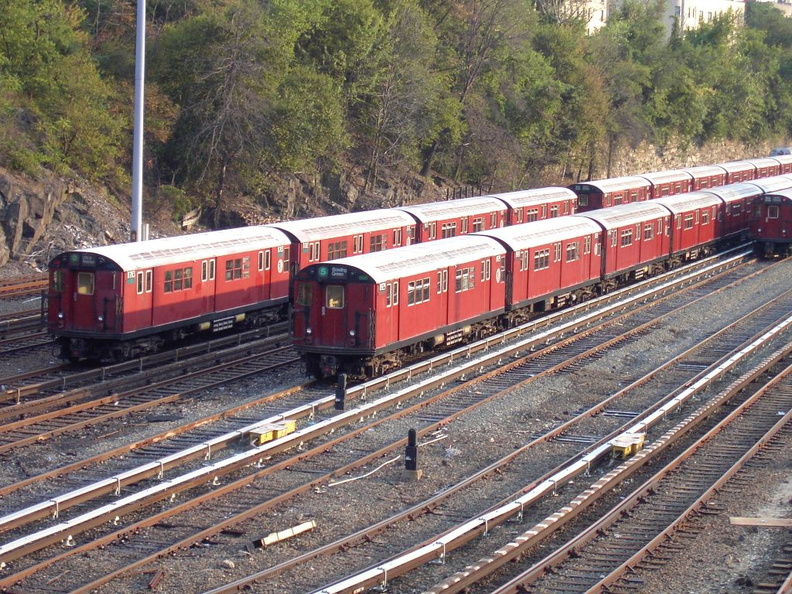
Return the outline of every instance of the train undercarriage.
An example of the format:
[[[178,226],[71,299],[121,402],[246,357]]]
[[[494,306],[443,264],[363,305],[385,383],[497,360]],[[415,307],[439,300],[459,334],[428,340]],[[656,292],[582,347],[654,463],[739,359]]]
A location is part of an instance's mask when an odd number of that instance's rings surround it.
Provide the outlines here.
[[[178,327],[131,338],[117,338],[109,339],[101,338],[60,336],[57,340],[60,358],[75,363],[83,360],[94,363],[121,362],[142,356],[156,353],[179,344],[191,337],[208,332],[219,333],[237,330],[247,330],[262,327],[268,324],[284,321],[288,318],[288,308],[285,304],[275,307],[271,307],[199,323],[192,322]]]

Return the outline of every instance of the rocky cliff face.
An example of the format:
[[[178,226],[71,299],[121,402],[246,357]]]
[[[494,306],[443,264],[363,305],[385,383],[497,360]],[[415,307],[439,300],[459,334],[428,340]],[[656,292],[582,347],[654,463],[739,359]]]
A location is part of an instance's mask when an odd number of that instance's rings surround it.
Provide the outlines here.
[[[66,181],[53,176],[34,180],[0,169],[0,267],[16,268],[29,273],[45,269],[50,259],[65,250],[124,241],[129,235],[129,212],[113,204],[112,200],[86,185],[82,185],[75,181]]]

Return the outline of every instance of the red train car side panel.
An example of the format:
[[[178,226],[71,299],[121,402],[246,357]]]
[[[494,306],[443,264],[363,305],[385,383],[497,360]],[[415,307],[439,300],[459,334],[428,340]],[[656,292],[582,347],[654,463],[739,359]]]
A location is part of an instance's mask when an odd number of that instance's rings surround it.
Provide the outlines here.
[[[678,254],[688,259],[711,252],[712,246],[719,236],[718,222],[722,217],[723,202],[720,198],[710,192],[695,192],[656,200],[672,212],[671,238],[672,254]]]
[[[603,278],[609,278],[646,269],[653,263],[668,256],[670,252],[670,212],[664,207],[652,201],[642,203],[623,205],[604,211],[595,211],[576,216],[585,216],[599,223],[605,234],[602,244],[604,253]]]

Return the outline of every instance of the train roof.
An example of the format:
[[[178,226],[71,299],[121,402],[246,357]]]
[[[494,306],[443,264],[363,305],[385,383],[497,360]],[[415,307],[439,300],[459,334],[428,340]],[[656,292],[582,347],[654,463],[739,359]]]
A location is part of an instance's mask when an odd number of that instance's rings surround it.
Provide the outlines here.
[[[505,248],[494,239],[476,234],[470,234],[427,243],[417,244],[393,250],[389,250],[349,257],[309,266],[300,273],[300,278],[310,273],[309,269],[324,266],[353,268],[366,275],[375,283],[379,283],[431,272],[451,266],[464,264],[489,257],[505,254]]]
[[[647,173],[639,175],[638,177],[642,177],[648,180],[653,184],[674,182],[679,181],[686,181],[691,180],[693,176],[688,172],[684,170],[670,170],[668,171],[663,171]]]
[[[602,228],[597,223],[590,219],[565,216],[485,231],[478,232],[477,234],[497,239],[512,250],[521,250],[577,238],[588,235],[602,232]]]
[[[777,161],[782,165],[792,164],[792,154],[787,153],[785,154],[773,155],[771,158]]]
[[[695,192],[684,193],[672,196],[666,196],[652,201],[661,204],[669,209],[672,213],[676,214],[696,209],[705,208],[722,205],[723,201],[720,197],[708,191],[693,191]]]
[[[775,158],[771,157],[763,157],[765,158],[751,159],[747,160],[747,162],[755,166],[757,169],[763,167],[771,167],[778,166],[779,162]]]
[[[792,187],[792,175],[788,174],[764,178],[755,179],[745,182],[756,186],[765,193],[774,192]]]
[[[732,173],[740,171],[755,170],[755,166],[751,162],[743,160],[744,161],[734,161],[718,164],[729,173]]]
[[[574,185],[576,187],[588,185],[600,190],[601,192],[605,193],[627,189],[635,188],[640,186],[647,187],[651,185],[647,179],[639,176],[628,176],[616,178],[581,182]]]
[[[422,222],[429,222],[456,217],[490,213],[496,211],[505,210],[506,206],[503,201],[491,196],[475,197],[398,207],[399,210],[409,213]]]
[[[289,237],[279,230],[265,225],[261,225],[164,238],[69,251],[64,254],[77,253],[94,254],[116,263],[121,269],[126,271],[178,264],[198,260],[208,259],[249,250],[261,250],[290,245]]]
[[[632,224],[638,224],[653,219],[665,216],[669,216],[669,211],[655,200],[637,202],[615,206],[613,207],[576,214],[570,216],[577,217],[586,217],[594,220],[598,222],[607,230],[613,229]]]
[[[300,242],[318,241],[343,235],[350,235],[375,232],[403,226],[416,225],[416,220],[400,210],[394,209],[376,209],[376,210],[348,213],[308,219],[272,223],[271,226],[279,229],[289,234]]]
[[[551,201],[573,200],[576,199],[576,194],[566,187],[548,187],[495,194],[489,195],[503,201],[513,208],[519,208],[528,206],[541,205]]]
[[[792,187],[787,189],[781,190],[768,193],[764,196],[766,202],[770,201],[773,202],[783,202],[792,201]]]
[[[701,177],[725,174],[725,169],[719,165],[703,165],[686,168],[683,169],[697,179]]]
[[[762,190],[752,183],[744,182],[709,188],[705,191],[716,195],[723,199],[726,203],[755,197],[762,194]]]

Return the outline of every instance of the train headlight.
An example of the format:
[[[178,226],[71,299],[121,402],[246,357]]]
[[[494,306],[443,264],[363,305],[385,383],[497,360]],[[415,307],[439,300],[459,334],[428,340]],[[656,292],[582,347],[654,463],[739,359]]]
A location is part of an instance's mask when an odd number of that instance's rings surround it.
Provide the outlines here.
[[[349,336],[352,337],[354,337],[356,334],[355,330],[350,330],[349,332]]]
[[[306,335],[310,336],[311,334],[312,336],[312,330],[309,326],[305,331]]]
[[[97,319],[99,322],[103,322],[104,320],[103,316],[99,315]]]
[[[64,319],[64,313],[61,311],[59,311],[57,315],[58,319]]]

